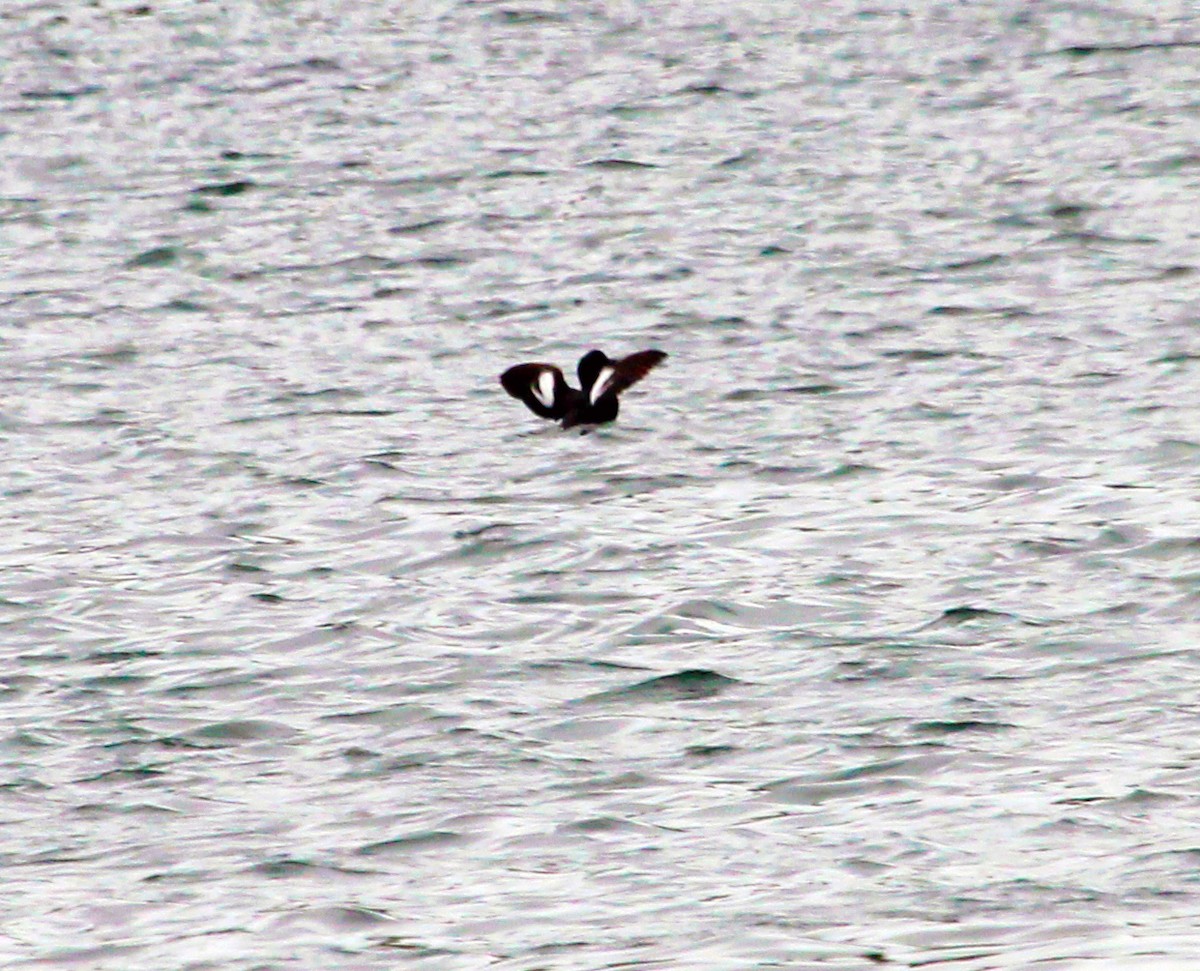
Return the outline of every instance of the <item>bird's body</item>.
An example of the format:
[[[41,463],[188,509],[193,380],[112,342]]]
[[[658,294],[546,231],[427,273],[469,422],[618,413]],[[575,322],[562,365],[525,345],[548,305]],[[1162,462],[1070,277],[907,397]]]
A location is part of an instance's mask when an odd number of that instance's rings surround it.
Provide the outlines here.
[[[520,364],[508,369],[500,377],[501,384],[510,395],[521,400],[537,415],[550,420],[561,421],[563,428],[599,424],[615,420],[619,411],[618,395],[643,377],[668,355],[658,350],[641,351],[618,360],[609,359],[602,351],[592,350],[581,359],[577,368],[581,389],[575,389],[568,385],[560,369],[553,365],[536,362]]]

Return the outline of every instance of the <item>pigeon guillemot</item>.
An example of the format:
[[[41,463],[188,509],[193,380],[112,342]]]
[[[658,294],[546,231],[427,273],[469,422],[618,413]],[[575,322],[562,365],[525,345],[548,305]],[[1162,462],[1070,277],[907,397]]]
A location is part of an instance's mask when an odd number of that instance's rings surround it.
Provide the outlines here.
[[[640,351],[618,360],[611,360],[600,350],[591,350],[580,360],[577,369],[581,390],[569,387],[559,367],[543,363],[523,363],[510,368],[500,376],[500,382],[508,394],[523,401],[529,409],[542,418],[560,420],[564,429],[613,421],[619,413],[618,394],[639,380],[668,356],[660,350]]]

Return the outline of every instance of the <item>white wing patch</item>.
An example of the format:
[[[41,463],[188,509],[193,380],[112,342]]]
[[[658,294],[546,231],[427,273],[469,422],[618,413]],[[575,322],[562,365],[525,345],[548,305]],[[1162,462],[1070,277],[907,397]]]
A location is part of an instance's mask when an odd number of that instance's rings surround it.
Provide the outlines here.
[[[605,391],[615,372],[612,367],[604,367],[600,372],[592,386],[590,394],[590,403],[595,404]]]
[[[531,387],[531,391],[535,398],[546,408],[552,408],[555,400],[555,383],[554,374],[549,370],[542,370]]]

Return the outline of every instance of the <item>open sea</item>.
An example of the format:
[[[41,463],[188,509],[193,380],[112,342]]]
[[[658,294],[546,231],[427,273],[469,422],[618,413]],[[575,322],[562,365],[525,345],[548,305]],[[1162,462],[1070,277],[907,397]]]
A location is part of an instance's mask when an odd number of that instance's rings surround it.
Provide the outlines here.
[[[73,971],[889,971],[1190,971],[1200,966],[1200,5],[1193,0],[674,0],[6,0],[0,22],[0,967]],[[522,360],[574,364],[591,347],[616,355],[660,347],[670,359],[623,396],[620,421],[585,436],[540,421],[500,389],[498,373]]]

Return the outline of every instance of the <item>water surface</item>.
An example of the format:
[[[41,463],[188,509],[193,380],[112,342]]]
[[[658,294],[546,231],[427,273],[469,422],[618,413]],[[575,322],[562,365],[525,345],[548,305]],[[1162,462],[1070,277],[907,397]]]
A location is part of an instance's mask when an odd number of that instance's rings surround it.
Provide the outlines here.
[[[0,255],[0,428],[5,450],[0,558],[0,856],[8,904],[0,954],[12,967],[557,969],[1188,968],[1197,952],[1197,636],[1200,632],[1198,228],[1200,23],[1188,4],[823,4],[313,3],[15,5],[0,16]],[[615,354],[660,346],[671,359],[625,396],[620,424],[584,437],[545,426],[501,392],[495,375],[522,359],[573,363],[593,345]]]

